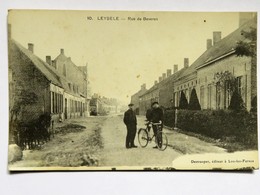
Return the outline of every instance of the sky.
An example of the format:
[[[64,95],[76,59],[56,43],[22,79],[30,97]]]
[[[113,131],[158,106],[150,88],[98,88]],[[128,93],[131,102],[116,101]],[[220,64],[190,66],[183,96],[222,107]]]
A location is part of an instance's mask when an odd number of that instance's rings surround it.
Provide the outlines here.
[[[50,11],[28,10],[13,10],[9,12],[8,21],[12,26],[12,38],[19,42],[26,48],[28,43],[34,43],[34,53],[45,61],[45,55],[51,55],[52,59],[58,56],[62,47],[65,51],[65,55],[71,58],[76,65],[81,66],[88,64],[88,74],[92,93],[98,93],[103,96],[111,98],[116,98],[126,103],[130,102],[131,95],[137,92],[142,84],[146,83],[147,88],[151,87],[156,79],[169,69],[173,69],[173,64],[178,64],[180,70],[183,66],[184,58],[188,58],[191,65],[206,49],[206,39],[212,39],[213,31],[222,31],[222,38],[238,28],[238,13],[234,12],[225,13],[211,12],[131,12],[126,11],[122,12],[108,11]],[[143,20],[144,17],[149,18],[153,18],[156,20]],[[105,17],[110,17],[108,21]]]

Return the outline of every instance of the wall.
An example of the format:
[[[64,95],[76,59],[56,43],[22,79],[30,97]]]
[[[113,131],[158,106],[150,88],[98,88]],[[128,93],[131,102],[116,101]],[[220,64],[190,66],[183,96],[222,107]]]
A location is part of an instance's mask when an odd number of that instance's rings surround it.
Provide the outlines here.
[[[251,58],[247,57],[238,57],[234,54],[222,59],[202,68],[198,69],[198,88],[197,93],[202,109],[223,109],[228,107],[228,102],[225,103],[224,98],[224,92],[225,91],[221,90],[220,95],[220,102],[217,106],[217,100],[216,87],[213,82],[214,82],[214,74],[220,72],[228,71],[232,73],[236,77],[241,77],[242,86],[241,93],[243,99],[248,110],[250,110],[251,106]],[[209,95],[209,86],[211,86],[211,95]],[[211,100],[211,106],[209,100],[209,96]],[[204,94],[204,98],[200,97]],[[254,87],[252,85],[252,90]],[[204,92],[201,90],[204,89]]]
[[[9,97],[14,107],[9,109],[16,109],[21,108],[21,114],[19,115],[19,119],[26,122],[30,120],[37,119],[41,114],[46,113],[50,113],[50,98],[49,87],[50,85],[48,80],[38,70],[30,60],[27,56],[26,56],[13,44],[9,51],[10,57],[9,65],[12,70],[12,74],[10,79],[12,79],[11,84],[12,89],[10,90],[12,93]],[[22,105],[18,103],[22,101]],[[32,103],[33,99],[35,101]]]
[[[140,102],[140,96],[142,96],[147,90],[146,88],[142,86],[140,90],[135,94],[131,96],[131,103],[135,104],[134,105],[134,109],[135,107],[136,114],[140,114],[140,105],[139,100]]]
[[[87,109],[86,105],[85,98],[81,97],[77,97],[73,95],[66,92],[64,92],[64,109],[63,118],[66,119],[74,118],[83,116],[87,116]],[[65,112],[67,109],[67,117],[65,116]],[[65,103],[67,102],[67,108],[65,104]],[[77,108],[76,109],[76,104],[77,104]],[[76,101],[77,103],[75,103]]]
[[[195,71],[191,73],[175,80],[174,85],[174,106],[177,107],[179,106],[180,94],[182,90],[184,92],[188,102],[189,104],[190,99],[190,95],[193,88],[195,88],[197,92],[197,72]]]
[[[75,89],[74,92],[78,94],[81,93],[86,96],[87,96],[87,75],[82,72],[71,60],[72,59],[67,57],[63,54],[61,54],[55,59],[56,69],[61,75],[62,75],[66,77],[67,80],[71,82],[73,89],[73,84]],[[64,75],[64,67],[66,70],[65,69],[66,74]],[[76,89],[78,86],[78,92],[77,89]]]

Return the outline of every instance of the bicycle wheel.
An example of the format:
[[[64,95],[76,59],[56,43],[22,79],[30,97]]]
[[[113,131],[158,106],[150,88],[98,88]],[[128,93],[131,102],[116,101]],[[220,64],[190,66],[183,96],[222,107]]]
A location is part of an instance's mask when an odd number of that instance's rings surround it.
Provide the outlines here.
[[[141,128],[140,130],[139,128],[138,135],[138,141],[141,147],[143,147],[143,148],[147,146],[148,142],[148,134],[146,130],[146,129]]]
[[[163,151],[167,148],[168,144],[168,140],[166,134],[161,131],[157,133],[156,139],[156,143],[159,150]]]

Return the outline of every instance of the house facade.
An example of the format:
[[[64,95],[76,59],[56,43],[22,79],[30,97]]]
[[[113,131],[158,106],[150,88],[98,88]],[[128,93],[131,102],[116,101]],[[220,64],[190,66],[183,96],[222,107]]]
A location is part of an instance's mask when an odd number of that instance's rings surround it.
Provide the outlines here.
[[[236,81],[237,89],[243,100],[245,108],[249,111],[252,106],[252,100],[257,96],[256,87],[257,82],[256,77],[256,58],[244,56],[237,56],[234,49],[239,41],[249,42],[243,35],[243,31],[249,32],[252,28],[256,28],[256,17],[253,15],[246,15],[247,17],[242,13],[240,17],[241,22],[239,28],[222,39],[220,31],[213,32],[213,39],[208,39],[206,43],[207,47],[206,51],[189,66],[188,58],[184,59],[184,68],[178,71],[174,70],[174,74],[166,76],[159,77],[159,82],[156,81],[154,85],[143,94],[139,98],[140,113],[144,115],[153,100],[159,101],[160,105],[165,108],[175,107],[179,106],[181,92],[184,92],[187,100],[189,102],[192,89],[195,89],[198,99],[202,109],[227,109],[230,103],[232,91],[229,85],[220,86],[217,80],[219,74],[230,74]]]
[[[114,114],[118,113],[118,100],[114,98],[101,97],[97,94],[94,94],[91,99],[90,102],[90,113],[93,115],[101,115]]]
[[[26,123],[38,119],[42,114],[50,114],[52,124],[71,118],[82,117],[87,116],[89,111],[88,107],[89,100],[87,92],[88,82],[86,73],[79,68],[70,60],[61,61],[59,57],[52,61],[47,55],[46,62],[44,61],[34,54],[34,45],[30,43],[28,44],[28,48],[23,47],[21,44],[9,37],[9,101],[10,121],[18,121]],[[62,55],[63,59],[67,58]],[[65,67],[65,73],[63,69],[61,69]]]

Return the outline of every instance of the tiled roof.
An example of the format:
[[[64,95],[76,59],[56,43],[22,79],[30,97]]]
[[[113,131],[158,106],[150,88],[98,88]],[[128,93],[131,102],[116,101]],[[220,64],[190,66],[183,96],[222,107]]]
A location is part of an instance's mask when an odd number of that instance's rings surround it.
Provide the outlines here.
[[[17,42],[13,40],[11,42],[12,46],[17,47],[19,50],[21,52],[31,60],[31,61],[40,72],[50,81],[54,84],[58,86],[62,87],[62,83],[61,83],[58,75],[53,72],[53,71],[49,69],[47,63],[42,60],[30,51],[25,48]]]
[[[256,21],[257,20],[253,19],[243,25],[233,32],[228,35],[222,39],[209,49],[204,52],[201,56],[197,58],[192,65],[187,68],[183,68],[169,77],[155,85],[154,85],[143,94],[142,96],[148,94],[154,90],[155,90],[159,87],[157,86],[163,85],[168,82],[172,82],[176,80],[180,80],[180,79],[193,73],[197,71],[195,70],[203,65],[203,64],[211,62],[211,61],[220,57],[234,50],[238,41],[242,41],[246,39],[245,38],[241,33],[242,30],[247,31],[249,31],[251,27],[256,27]]]
[[[245,38],[241,33],[242,30],[246,31],[250,31],[251,26],[252,27],[256,27],[256,20],[252,19],[225,37],[218,42],[213,46],[207,50],[188,68],[182,76],[184,76],[190,74],[195,71],[195,69],[200,67],[201,66],[206,63],[208,63],[234,50],[238,41],[242,41],[246,39]]]
[[[53,83],[53,84],[63,88],[67,93],[80,97],[80,94],[75,93],[69,86],[70,81],[69,81],[62,75],[52,66],[48,64],[41,59],[30,51],[24,47],[16,41],[12,40],[12,44],[18,48],[22,53],[28,57],[35,66],[47,79],[48,80]]]
[[[161,86],[167,83],[168,82],[172,82],[177,78],[178,78],[183,74],[186,69],[182,68],[184,69],[182,69],[171,75],[165,79],[155,85],[154,85],[146,91],[141,95],[139,96],[141,97],[147,94],[148,94],[153,91],[161,87],[158,86]]]

